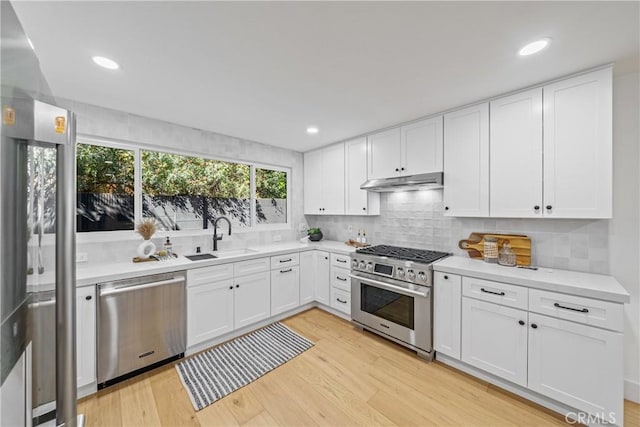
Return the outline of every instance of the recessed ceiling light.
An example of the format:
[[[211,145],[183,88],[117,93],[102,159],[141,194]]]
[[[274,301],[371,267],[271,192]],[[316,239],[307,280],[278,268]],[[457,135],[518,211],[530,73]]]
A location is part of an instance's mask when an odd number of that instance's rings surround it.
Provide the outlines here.
[[[28,43],[32,50],[36,50],[34,48],[34,46],[30,38],[27,38]]]
[[[526,45],[519,50],[519,55],[526,56],[534,54],[546,48],[550,44],[550,39],[545,38],[530,43]]]
[[[308,127],[306,131],[310,134],[316,134],[320,131],[319,130],[317,127],[313,126],[309,127]]]
[[[112,60],[108,58],[99,56],[95,56],[91,59],[93,59],[94,63],[104,68],[110,69],[111,70],[115,70],[119,68],[119,64]]]

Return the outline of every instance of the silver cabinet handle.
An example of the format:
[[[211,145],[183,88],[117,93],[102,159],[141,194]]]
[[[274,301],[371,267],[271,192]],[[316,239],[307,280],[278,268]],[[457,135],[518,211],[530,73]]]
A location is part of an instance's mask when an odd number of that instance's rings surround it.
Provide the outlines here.
[[[339,276],[336,276],[337,279],[341,281],[345,281],[346,283],[347,279]]]
[[[282,270],[280,270],[280,273],[287,273],[292,271],[291,267],[290,269]]]
[[[292,260],[292,258],[288,258],[290,259],[281,260],[279,261],[280,263],[291,262]]]
[[[183,277],[172,279],[139,285],[129,286],[125,286],[117,288],[107,289],[104,290],[100,289],[99,296],[106,296],[118,294],[140,290],[155,287],[176,284],[184,283],[184,279]]]
[[[349,277],[360,281],[364,283],[369,283],[377,287],[395,292],[409,296],[427,298],[430,293],[430,289],[426,289],[425,292],[416,291],[376,280],[361,277],[361,276],[350,274]]]
[[[337,301],[341,303],[345,304],[348,302],[345,300],[341,300],[340,298],[336,298]]]
[[[343,263],[347,263],[347,260],[342,259],[338,258],[336,258],[336,261]]]

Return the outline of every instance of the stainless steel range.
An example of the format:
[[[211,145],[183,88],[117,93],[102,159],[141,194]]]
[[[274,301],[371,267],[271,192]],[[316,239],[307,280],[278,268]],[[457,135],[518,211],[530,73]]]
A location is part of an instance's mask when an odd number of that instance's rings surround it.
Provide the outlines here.
[[[433,356],[432,335],[432,291],[433,273],[431,264],[435,261],[450,255],[449,253],[382,245],[358,249],[351,257],[351,310],[353,322],[363,328],[378,334],[416,351],[419,356],[431,360]]]

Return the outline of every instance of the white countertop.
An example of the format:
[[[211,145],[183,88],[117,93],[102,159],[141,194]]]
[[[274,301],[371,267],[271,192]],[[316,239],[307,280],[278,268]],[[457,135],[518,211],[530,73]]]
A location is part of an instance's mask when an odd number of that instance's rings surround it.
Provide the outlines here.
[[[247,260],[252,259],[279,255],[291,252],[299,252],[313,250],[321,250],[348,255],[356,249],[339,241],[321,241],[319,242],[286,242],[247,248],[251,253],[238,254],[237,250],[221,251],[217,254],[219,258],[197,261],[192,261],[182,256],[172,260],[137,263],[130,261],[121,262],[77,264],[76,273],[76,287],[87,286],[102,282],[147,275],[165,273]],[[52,271],[41,275],[28,276],[28,286],[32,289],[37,288],[38,291],[53,290],[55,279]],[[225,252],[229,252],[230,256],[225,256]]]
[[[537,271],[512,267],[506,267],[460,256],[452,256],[433,263],[434,270],[442,272],[496,281],[533,288],[598,299],[621,303],[630,303],[630,295],[616,279],[611,276],[539,267]]]

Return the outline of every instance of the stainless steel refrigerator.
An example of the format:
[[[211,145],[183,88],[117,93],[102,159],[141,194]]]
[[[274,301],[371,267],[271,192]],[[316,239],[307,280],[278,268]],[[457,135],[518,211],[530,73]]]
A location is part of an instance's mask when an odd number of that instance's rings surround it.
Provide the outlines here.
[[[56,425],[75,426],[77,422],[76,403],[75,298],[75,115],[57,106],[41,73],[39,62],[9,2],[3,0],[0,4],[0,73],[2,112],[0,151],[0,312],[1,328],[0,351],[0,425],[5,426],[38,424],[53,416]]]

